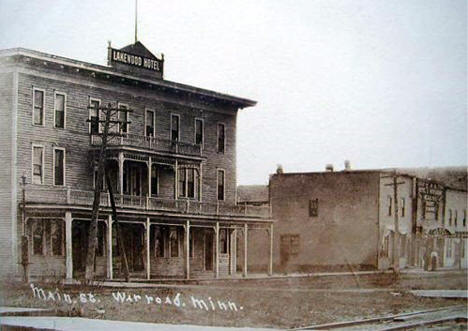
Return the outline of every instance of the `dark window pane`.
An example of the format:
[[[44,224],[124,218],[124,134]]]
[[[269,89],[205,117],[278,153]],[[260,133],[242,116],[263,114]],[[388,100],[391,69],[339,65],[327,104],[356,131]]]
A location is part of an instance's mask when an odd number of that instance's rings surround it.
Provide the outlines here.
[[[186,180],[186,169],[179,169],[178,176],[179,176],[178,183],[179,181],[179,186],[178,188],[179,192],[179,196],[184,197],[186,196],[186,184],[185,186]]]
[[[32,226],[33,232],[32,230],[33,240],[33,254],[36,255],[43,255],[43,247],[44,243],[43,240],[44,238],[43,233],[44,229],[43,226],[43,222],[42,220],[38,220],[36,221],[32,221]]]
[[[157,167],[153,166],[152,165],[151,172],[151,195],[156,196],[158,193],[158,174]]]
[[[179,117],[174,115],[172,115],[171,120],[171,139],[174,141],[178,141],[179,139]]]
[[[225,126],[222,124],[218,124],[218,152],[224,153],[225,149]]]
[[[52,251],[52,255],[58,256],[62,256],[63,254],[63,221],[59,220],[52,220],[51,223],[51,239]]]
[[[188,174],[187,183],[188,193],[187,191],[188,197],[193,198],[195,197],[195,182],[194,169],[189,169],[187,170]]]
[[[195,123],[195,143],[198,144],[202,144],[203,142],[203,122],[200,120],[196,120]]]
[[[224,200],[224,171],[220,170],[218,170],[218,174],[217,178],[218,184],[218,200]]]
[[[177,229],[171,229],[170,234],[170,241],[171,253],[171,257],[178,257],[179,255],[179,250],[178,233]]]
[[[146,114],[146,136],[150,136],[153,137],[154,135],[154,113],[151,111],[147,111]]]
[[[55,165],[54,172],[55,170],[54,177],[54,185],[64,185],[64,154],[63,150],[55,150]]]

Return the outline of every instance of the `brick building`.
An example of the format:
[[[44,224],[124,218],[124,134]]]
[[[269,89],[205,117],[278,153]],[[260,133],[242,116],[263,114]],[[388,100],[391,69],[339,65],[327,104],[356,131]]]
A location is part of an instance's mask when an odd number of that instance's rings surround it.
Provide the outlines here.
[[[21,274],[21,236],[27,236],[30,275],[39,277],[78,278],[84,273],[88,232],[96,173],[96,153],[99,148],[101,127],[95,120],[101,116],[96,107],[106,105],[133,110],[119,114],[131,123],[113,129],[122,132],[122,137],[115,137],[109,142],[107,168],[116,197],[119,218],[124,232],[124,244],[133,278],[177,277],[224,277],[242,271],[247,274],[248,232],[252,229],[273,229],[268,208],[240,206],[236,204],[236,117],[239,109],[254,106],[256,102],[170,81],[163,79],[164,57],[154,55],[139,42],[120,49],[108,48],[108,66],[101,66],[21,48],[0,51],[0,109],[3,119],[0,123],[1,156],[0,169],[0,259],[2,276]],[[121,277],[122,266],[107,192],[103,192],[101,198],[97,253],[95,268],[98,277],[110,279]],[[25,208],[21,207],[23,190],[25,194]],[[20,185],[23,176],[26,184]],[[267,245],[263,250],[271,252]]]
[[[453,181],[438,182],[422,174],[401,169],[354,170],[348,168],[342,171],[333,171],[302,173],[277,173],[270,176],[269,185],[264,187],[269,193],[267,198],[271,204],[272,216],[276,221],[274,240],[274,270],[282,272],[304,272],[322,270],[379,269],[384,270],[393,267],[393,254],[399,254],[399,267],[403,268],[411,266],[426,267],[430,264],[431,256],[436,256],[436,267],[466,267],[467,257],[467,229],[466,222],[467,192],[461,188],[453,189]],[[394,250],[395,222],[395,212],[398,216],[398,247]],[[265,269],[261,259],[251,261],[250,269]],[[265,245],[265,238],[260,236],[251,242],[259,248]],[[394,179],[395,170],[397,185],[397,204],[395,204]],[[258,187],[249,188],[243,187],[242,191],[251,192],[260,191]]]

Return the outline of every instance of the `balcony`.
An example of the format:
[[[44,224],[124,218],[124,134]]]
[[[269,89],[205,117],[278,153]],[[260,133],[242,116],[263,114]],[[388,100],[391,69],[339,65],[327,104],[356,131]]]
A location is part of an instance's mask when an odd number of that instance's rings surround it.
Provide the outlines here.
[[[177,154],[189,156],[202,156],[202,152],[201,145],[194,144],[178,141],[173,141],[168,139],[164,139],[127,133],[121,137],[109,137],[108,146],[115,146],[139,148],[155,152]],[[91,135],[90,142],[91,145],[96,147],[101,145],[101,137],[98,135]]]
[[[160,211],[191,215],[253,217],[266,219],[270,217],[270,207],[264,206],[229,205],[222,203],[209,203],[186,199],[181,199],[177,200],[143,196],[121,195],[114,195],[117,209],[134,209],[142,211]],[[46,186],[36,187],[26,187],[26,203],[59,205],[84,206],[91,208],[94,198],[94,191],[75,190],[67,188],[61,188]],[[108,192],[101,192],[100,207],[111,207],[110,200]]]

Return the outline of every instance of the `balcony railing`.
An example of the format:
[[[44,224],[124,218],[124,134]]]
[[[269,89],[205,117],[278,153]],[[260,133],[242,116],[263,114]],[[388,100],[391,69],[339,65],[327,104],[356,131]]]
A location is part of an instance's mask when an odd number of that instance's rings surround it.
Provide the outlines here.
[[[145,136],[133,134],[126,134],[121,137],[109,137],[108,145],[113,146],[125,146],[145,149],[153,151],[171,153],[194,156],[201,156],[202,152],[201,145],[193,144],[184,142]],[[90,142],[92,146],[99,146],[101,143],[101,137],[98,135],[92,135]]]
[[[266,206],[233,205],[222,203],[209,203],[186,199],[182,199],[178,200],[143,196],[123,195],[116,194],[114,197],[117,208],[127,208],[150,211],[164,211],[195,215],[237,216],[244,216],[266,218],[270,217],[270,208]],[[67,188],[60,188],[48,186],[26,188],[26,203],[35,203],[61,204],[87,206],[91,207],[94,199],[94,191],[75,190]],[[108,192],[102,192],[100,198],[100,207],[111,207],[110,198]]]

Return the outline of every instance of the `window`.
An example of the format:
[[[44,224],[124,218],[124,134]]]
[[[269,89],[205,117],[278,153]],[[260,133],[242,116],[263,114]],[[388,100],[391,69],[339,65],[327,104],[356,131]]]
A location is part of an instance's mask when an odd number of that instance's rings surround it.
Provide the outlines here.
[[[33,184],[43,184],[43,174],[44,152],[44,148],[41,146],[33,146],[33,167],[32,171],[33,175]]]
[[[34,87],[33,92],[33,124],[36,125],[40,125],[44,126],[44,112],[45,102],[44,98],[45,92],[44,90],[36,89]]]
[[[29,219],[27,226],[27,230],[31,239],[32,251],[32,255],[39,255],[62,256],[64,255],[64,221],[57,219]]]
[[[457,220],[458,216],[458,212],[456,209],[454,212],[454,226],[457,227],[458,219]]]
[[[221,123],[218,123],[217,130],[217,151],[220,153],[224,153],[225,151],[225,125]]]
[[[63,149],[58,148],[54,148],[54,160],[53,158],[54,166],[54,185],[60,186],[64,186],[65,184],[65,150]]]
[[[393,204],[392,197],[390,196],[387,197],[388,211],[388,216],[391,216],[392,214],[392,202]]]
[[[63,234],[64,230],[63,221],[59,220],[52,220],[51,222],[50,220],[50,225],[51,251],[52,255],[57,256],[63,256],[64,254],[64,247]]]
[[[401,198],[401,217],[404,217],[405,216],[406,202],[405,198]]]
[[[220,234],[219,238],[220,242],[220,253],[223,254],[227,254],[228,252],[228,242],[227,229],[220,229]]]
[[[204,138],[203,135],[203,120],[199,119],[195,119],[195,144],[202,145],[203,145]]]
[[[170,244],[170,252],[171,250],[170,256],[173,257],[178,257],[179,255],[179,231],[177,231],[177,228],[172,228],[171,227],[169,236]]]
[[[151,195],[153,196],[157,196],[158,194],[159,177],[158,176],[158,169],[157,167],[153,165],[151,168]]]
[[[453,210],[449,209],[449,221],[448,219],[449,223],[448,221],[449,224],[447,225],[451,226],[452,224],[452,211]]]
[[[90,121],[89,132],[92,134],[98,134],[100,131],[99,114],[100,100],[96,99],[91,99],[90,97],[89,108],[90,106],[89,113],[89,118],[91,122]]]
[[[155,117],[154,115],[154,111],[150,110],[146,110],[145,123],[145,135],[148,137],[154,137],[155,133],[154,126]]]
[[[179,124],[180,120],[179,115],[172,114],[171,117],[171,140],[174,141],[179,141]]]
[[[451,238],[447,238],[447,245],[446,256],[447,258],[451,258],[452,256],[452,242]]]
[[[224,170],[218,169],[217,172],[217,199],[222,201],[225,200],[225,174]]]
[[[310,217],[314,217],[318,216],[318,199],[311,199],[313,200],[309,200],[309,215]]]
[[[400,257],[406,257],[407,243],[407,238],[406,234],[402,234],[401,236],[400,234]]]
[[[179,183],[178,192],[179,197],[182,197],[195,198],[195,194],[196,190],[195,191],[196,184],[195,186],[196,170],[193,168],[181,168],[178,173],[179,175],[179,180],[178,178]]]
[[[122,134],[128,133],[129,125],[128,121],[129,117],[128,112],[126,111],[119,111],[119,119],[120,119],[125,123],[121,123],[120,126],[120,133],[124,133]],[[130,109],[129,108],[128,105],[119,103],[118,105],[119,109],[126,110]]]
[[[65,128],[65,114],[66,96],[65,94],[56,92],[55,94],[54,107],[55,112],[54,113],[54,126],[57,128]]]
[[[467,216],[466,208],[463,213],[463,227],[466,227],[466,214]]]
[[[32,224],[32,246],[33,255],[44,255],[44,235],[43,222],[42,220],[39,220],[35,221],[31,221],[30,224]]]
[[[166,228],[162,226],[151,226],[150,229],[150,236],[154,239],[150,241],[150,247],[152,255],[152,256],[157,257],[165,257],[165,233],[167,233]]]

